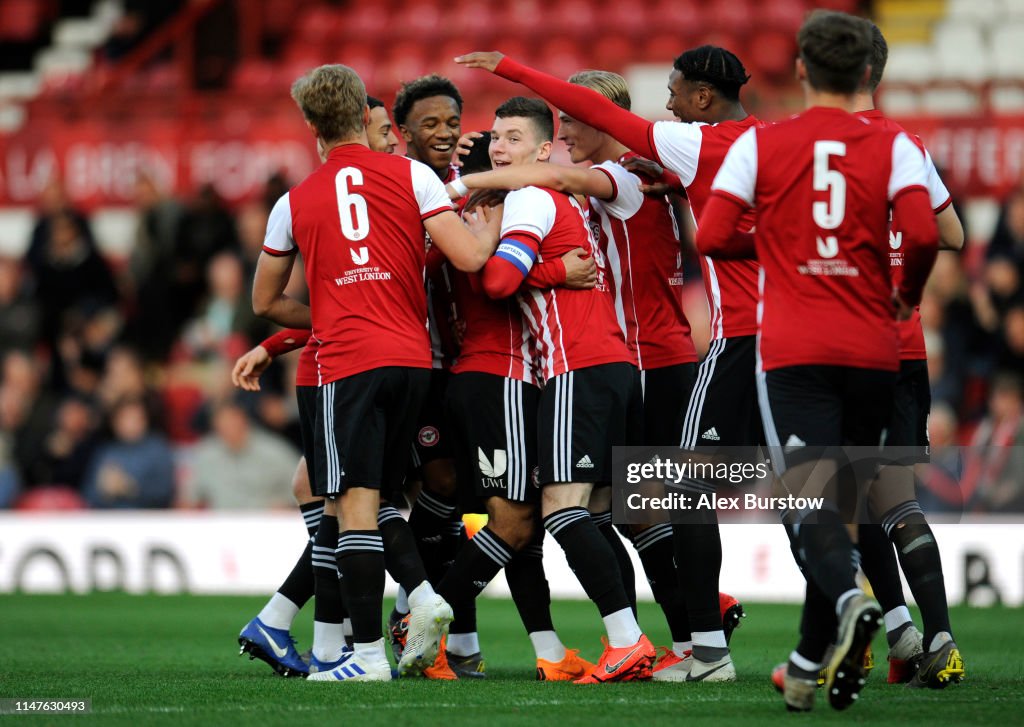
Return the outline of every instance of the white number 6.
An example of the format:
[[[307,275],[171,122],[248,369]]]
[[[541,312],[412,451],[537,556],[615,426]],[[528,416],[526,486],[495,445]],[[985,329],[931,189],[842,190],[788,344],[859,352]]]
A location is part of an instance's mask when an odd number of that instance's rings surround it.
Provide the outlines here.
[[[341,168],[336,177],[336,191],[342,232],[345,237],[352,241],[361,241],[368,235],[370,226],[366,201],[363,196],[349,191],[349,186],[363,186],[363,175],[359,169],[351,167]]]

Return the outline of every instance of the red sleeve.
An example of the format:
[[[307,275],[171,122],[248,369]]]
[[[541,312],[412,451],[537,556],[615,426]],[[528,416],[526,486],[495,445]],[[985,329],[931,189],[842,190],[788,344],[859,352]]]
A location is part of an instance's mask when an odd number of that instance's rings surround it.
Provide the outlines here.
[[[304,347],[311,336],[311,330],[307,329],[284,329],[264,340],[260,345],[265,348],[270,356],[275,358],[279,356]]]
[[[716,190],[711,194],[698,224],[695,242],[700,254],[715,258],[725,259],[752,258],[756,257],[753,233],[737,231],[737,224],[748,206],[733,196]]]
[[[498,65],[494,73],[505,78],[525,85],[572,118],[605,132],[641,155],[661,163],[652,141],[653,123],[619,107],[609,99],[596,91],[564,81],[521,64],[505,56]]]
[[[938,231],[934,212],[931,207],[927,191],[922,187],[910,187],[897,194],[892,204],[894,224],[903,232],[903,244],[902,248],[904,259],[901,284],[898,292],[902,302],[914,307],[920,303],[922,292],[936,258],[938,247]]]
[[[525,280],[526,284],[532,287],[539,288],[552,288],[562,286],[566,283],[566,271],[564,263],[560,257],[553,260],[534,264]]]
[[[431,245],[426,254],[425,262],[426,276],[431,277],[439,271],[442,264],[446,261],[446,257],[436,245]]]
[[[508,297],[516,293],[524,280],[524,276],[516,266],[504,259],[492,256],[485,265],[482,272],[483,287],[487,295],[493,299],[500,299]]]

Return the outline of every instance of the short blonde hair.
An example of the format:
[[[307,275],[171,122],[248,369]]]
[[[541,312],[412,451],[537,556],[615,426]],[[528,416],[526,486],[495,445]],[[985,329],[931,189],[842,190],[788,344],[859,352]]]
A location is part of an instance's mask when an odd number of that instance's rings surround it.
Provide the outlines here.
[[[364,129],[363,112],[367,105],[367,95],[364,83],[353,69],[339,64],[321,66],[310,71],[294,82],[291,89],[291,95],[306,118],[313,126],[322,140],[332,142],[357,135]]]
[[[568,79],[569,83],[584,86],[600,93],[625,110],[631,110],[631,100],[628,85],[624,77],[616,73],[600,70],[584,70],[575,74]]]

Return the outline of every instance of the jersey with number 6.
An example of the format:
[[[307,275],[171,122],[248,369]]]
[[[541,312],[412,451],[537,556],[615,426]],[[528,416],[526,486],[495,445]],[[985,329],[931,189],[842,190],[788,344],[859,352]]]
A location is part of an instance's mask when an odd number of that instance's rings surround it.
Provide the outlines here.
[[[345,144],[332,149],[326,162],[276,203],[271,213],[263,250],[270,255],[287,255],[301,250],[310,296],[313,335],[319,342],[317,362],[320,385],[368,370],[388,366],[431,368],[431,358],[424,287],[424,220],[452,209],[443,185],[431,169],[417,161],[373,151],[359,144]]]
[[[887,129],[839,109],[815,107],[778,125],[748,130],[733,144],[713,184],[713,192],[729,196],[756,210],[756,251],[762,269],[759,327],[761,365],[765,371],[788,366],[818,364],[889,370],[898,369],[898,337],[892,304],[888,236],[890,202],[909,189],[925,187],[924,158],[905,133]]]

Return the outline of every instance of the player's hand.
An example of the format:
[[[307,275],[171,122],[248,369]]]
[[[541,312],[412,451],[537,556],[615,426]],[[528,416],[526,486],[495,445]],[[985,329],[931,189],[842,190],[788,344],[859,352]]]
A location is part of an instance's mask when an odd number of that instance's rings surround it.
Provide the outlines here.
[[[903,301],[898,292],[894,290],[892,297],[892,301],[897,321],[906,321],[910,319],[914,311],[914,307],[909,305]]]
[[[470,68],[479,68],[487,71],[493,73],[504,56],[501,52],[474,52],[456,57],[455,62]]]
[[[597,277],[597,269],[593,256],[582,248],[577,248],[570,251],[561,257],[566,273],[566,281],[564,287],[572,289],[588,289],[596,287]]]
[[[462,157],[470,154],[476,140],[485,137],[482,133],[475,131],[471,131],[463,134],[459,139],[457,143],[455,152],[452,163],[458,167],[463,167]]]
[[[468,211],[474,211],[483,207],[496,208],[502,205],[507,194],[506,190],[485,189],[473,191],[463,208]]]
[[[664,173],[663,167],[654,161],[641,157],[631,157],[622,163],[623,167],[629,171],[641,174],[656,180],[661,178]],[[670,184],[658,181],[649,184],[641,182],[638,186],[642,193],[649,196],[662,197],[676,191]]]
[[[232,383],[237,387],[246,391],[260,391],[259,377],[270,365],[272,358],[263,346],[258,345],[237,360],[231,374]]]

